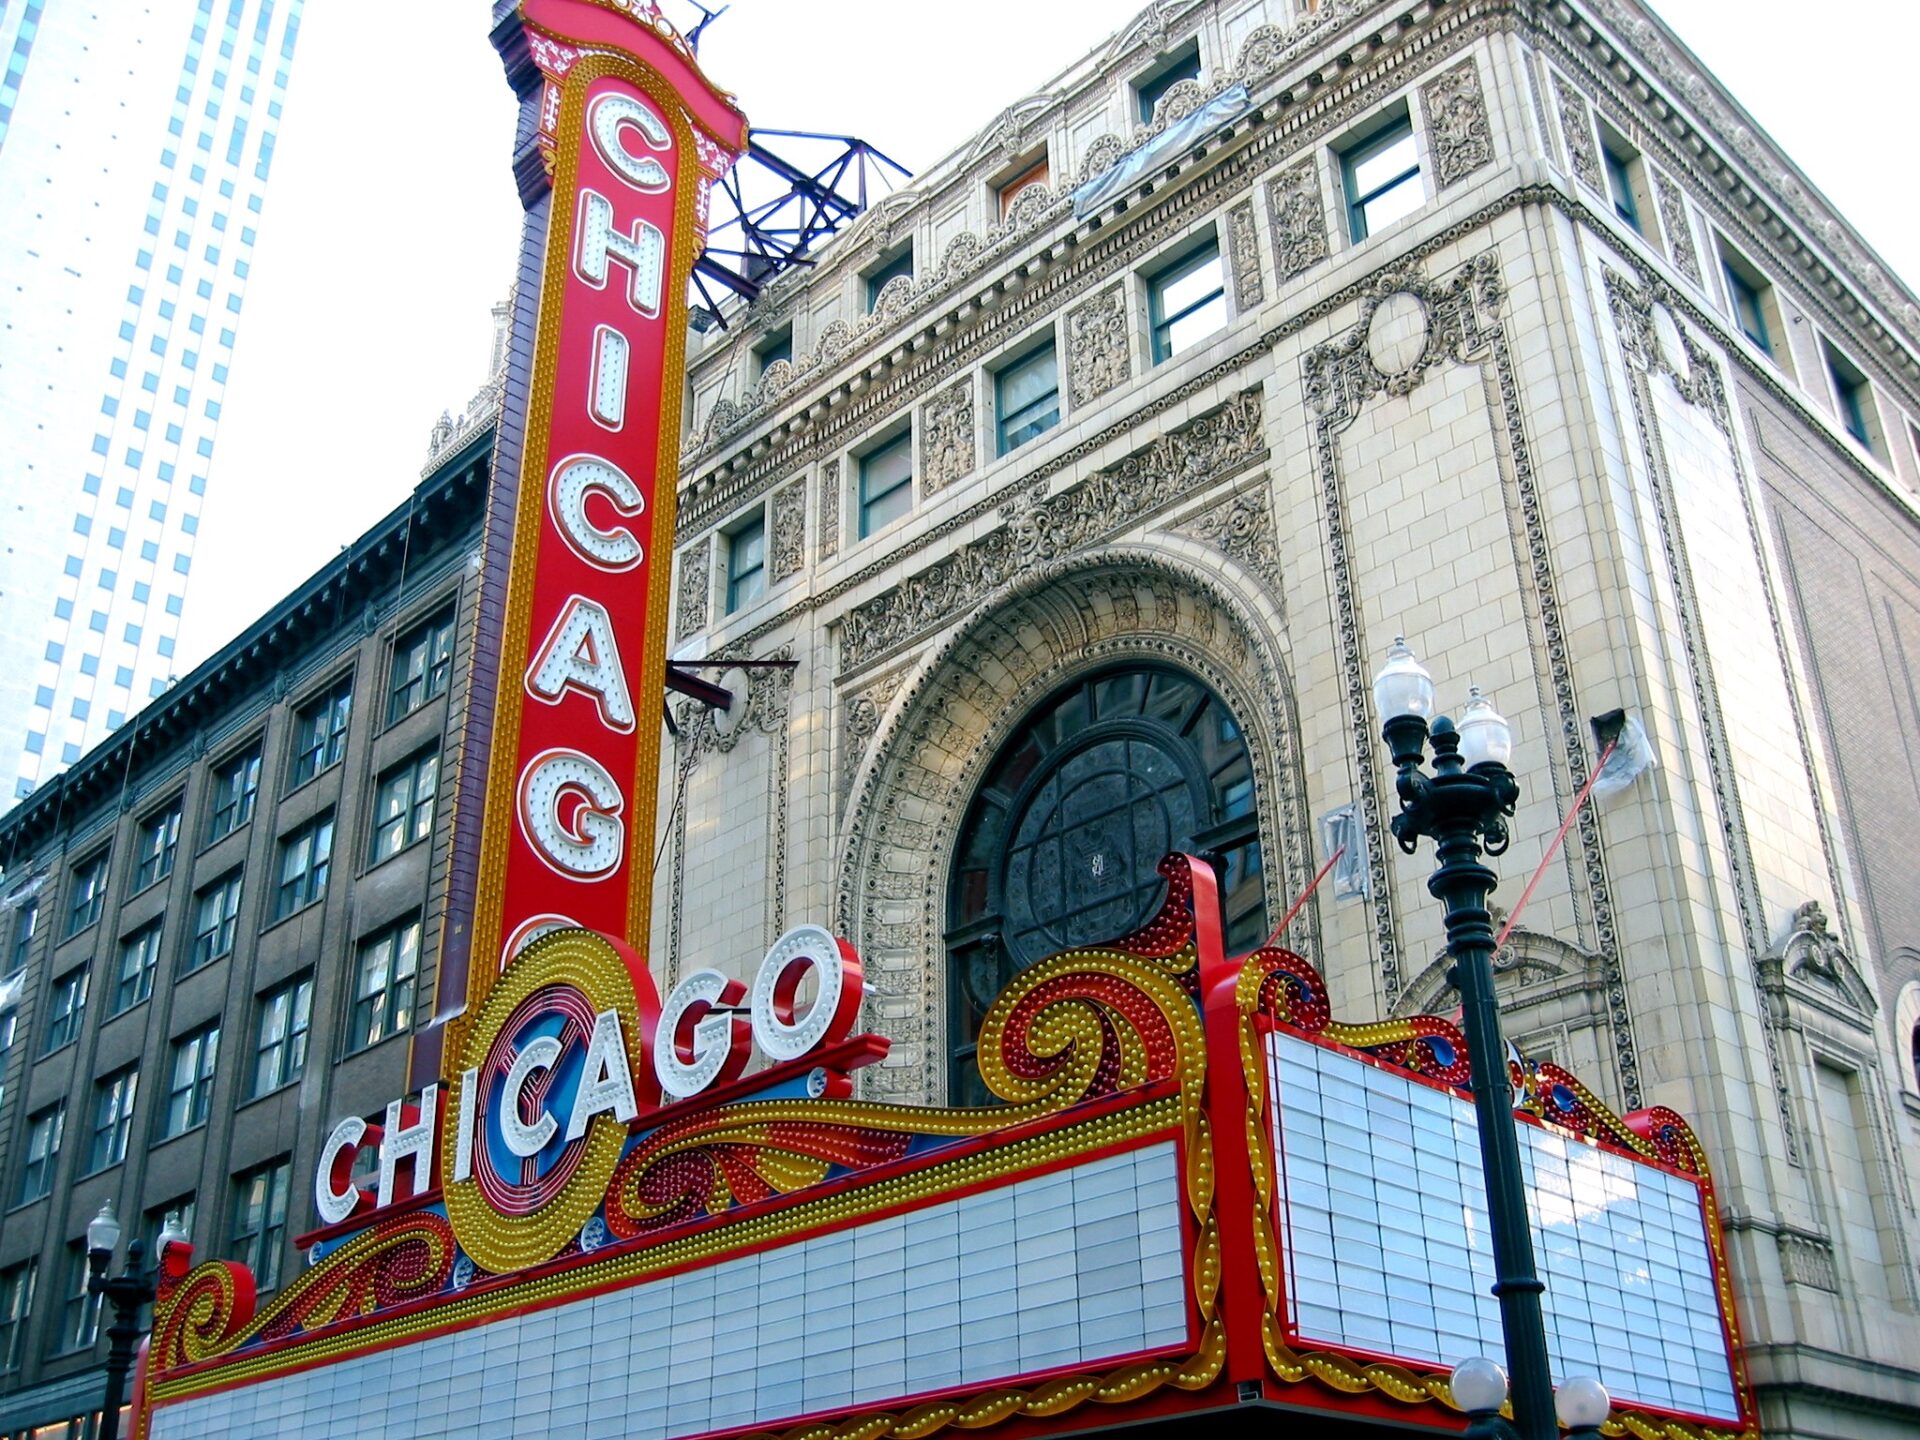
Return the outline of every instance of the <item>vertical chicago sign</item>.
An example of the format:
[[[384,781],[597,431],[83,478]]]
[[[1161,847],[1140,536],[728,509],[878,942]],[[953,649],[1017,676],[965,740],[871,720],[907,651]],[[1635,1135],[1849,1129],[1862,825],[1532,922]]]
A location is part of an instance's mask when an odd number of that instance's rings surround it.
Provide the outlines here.
[[[512,358],[487,533],[487,576],[469,720],[472,753],[489,757],[462,777],[455,889],[442,956],[437,1019],[454,1040],[513,955],[534,934],[578,925],[636,949],[645,944],[651,888],[649,854],[654,812],[685,341],[687,277],[703,243],[708,189],[746,145],[746,123],[729,98],[707,83],[686,45],[644,0],[528,0],[496,7],[495,42],[523,99],[520,186],[528,208]],[[416,1084],[446,1068],[438,1026],[415,1055]],[[636,982],[650,995],[643,963],[629,958]]]

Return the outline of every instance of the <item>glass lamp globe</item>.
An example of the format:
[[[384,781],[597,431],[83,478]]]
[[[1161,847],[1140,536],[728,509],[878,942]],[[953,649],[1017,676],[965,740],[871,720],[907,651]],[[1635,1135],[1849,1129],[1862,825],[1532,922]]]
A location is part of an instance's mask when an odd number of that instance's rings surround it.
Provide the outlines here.
[[[1424,720],[1431,717],[1434,706],[1434,685],[1431,675],[1420,663],[1403,636],[1396,636],[1385,663],[1373,681],[1374,697],[1378,716],[1384,722],[1410,715]]]
[[[1596,1428],[1606,1421],[1611,1411],[1611,1400],[1608,1391],[1598,1379],[1590,1376],[1576,1376],[1562,1383],[1556,1390],[1556,1410],[1561,1423],[1570,1429],[1583,1427]]]
[[[1470,768],[1482,763],[1496,763],[1503,766],[1509,765],[1512,757],[1512,732],[1508,722],[1494,707],[1478,686],[1470,687],[1469,699],[1458,721],[1461,760]]]
[[[170,1244],[187,1243],[189,1238],[178,1211],[168,1211],[166,1216],[164,1225],[156,1240],[156,1248],[162,1251]]]
[[[1487,1357],[1476,1356],[1462,1361],[1452,1369],[1449,1385],[1453,1399],[1463,1410],[1471,1414],[1497,1412],[1505,1401],[1508,1393],[1508,1379],[1503,1368]]]
[[[89,1223],[85,1232],[89,1251],[111,1254],[117,1247],[121,1233],[121,1227],[114,1213],[111,1200],[104,1202],[98,1214]]]

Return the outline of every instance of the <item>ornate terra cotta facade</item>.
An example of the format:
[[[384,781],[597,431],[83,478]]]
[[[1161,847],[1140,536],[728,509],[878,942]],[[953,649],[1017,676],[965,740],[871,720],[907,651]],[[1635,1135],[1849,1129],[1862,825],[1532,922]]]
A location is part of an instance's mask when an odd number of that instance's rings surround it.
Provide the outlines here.
[[[1625,0],[1158,4],[870,215],[695,348],[677,551],[677,657],[797,659],[789,690],[756,686],[724,752],[689,710],[663,788],[653,962],[665,984],[696,965],[743,963],[795,919],[828,915],[865,961],[868,1025],[894,1043],[859,1082],[870,1099],[937,1105],[959,1093],[980,1005],[969,978],[1014,970],[1015,876],[1040,801],[1006,791],[1001,841],[976,828],[1016,752],[1067,793],[1074,728],[1033,729],[1083,684],[1085,743],[1107,733],[1096,692],[1153,671],[1201,684],[1238,725],[1261,846],[1256,878],[1236,870],[1275,922],[1327,857],[1320,827],[1350,806],[1354,854],[1293,920],[1286,942],[1314,959],[1340,1013],[1408,1017],[1451,1010],[1436,909],[1386,832],[1394,791],[1367,685],[1391,637],[1404,631],[1441,680],[1443,710],[1480,683],[1517,726],[1523,801],[1498,900],[1511,906],[1598,757],[1590,718],[1623,708],[1645,727],[1653,767],[1581,812],[1509,940],[1500,987],[1521,1053],[1568,1067],[1619,1111],[1663,1103],[1688,1116],[1713,1162],[1762,1428],[1772,1435],[1920,1433],[1920,1081],[1920,870],[1898,844],[1920,777],[1901,739],[1920,725],[1905,678],[1920,640],[1920,305],[1644,6]],[[732,530],[805,495],[806,564],[732,614],[723,587]],[[1350,158],[1398,124],[1411,131],[1418,200],[1390,224],[1356,225]],[[1214,249],[1221,256],[1213,332],[1164,354],[1157,278]],[[915,436],[912,513],[880,528],[863,523],[862,459],[906,428]],[[1059,424],[1008,448],[1003,370],[1052,345]],[[1061,877],[1112,862],[1112,839],[1060,822]],[[1137,89],[1188,53],[1199,66],[1140,124]],[[994,187],[1044,155],[1054,180],[1002,212]],[[913,270],[868,304],[865,275],[907,247]],[[793,362],[756,376],[752,347],[790,329]]]

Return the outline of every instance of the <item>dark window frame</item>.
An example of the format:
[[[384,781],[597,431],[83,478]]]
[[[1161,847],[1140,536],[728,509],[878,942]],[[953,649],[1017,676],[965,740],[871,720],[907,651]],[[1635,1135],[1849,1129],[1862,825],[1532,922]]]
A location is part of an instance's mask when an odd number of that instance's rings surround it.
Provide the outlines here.
[[[1191,348],[1193,344],[1176,345],[1173,334],[1175,327],[1217,305],[1220,312],[1219,325],[1205,334],[1211,335],[1226,327],[1229,321],[1225,260],[1216,234],[1208,237],[1150,273],[1145,281],[1147,289],[1151,363],[1156,366]],[[1169,314],[1166,309],[1167,292],[1179,283],[1211,265],[1219,267],[1218,286]]]
[[[71,872],[66,938],[71,938],[99,921],[104,913],[110,876],[111,850],[103,849],[74,864]]]
[[[281,1157],[236,1173],[233,1177],[233,1206],[229,1248],[234,1258],[249,1267],[261,1292],[278,1288],[284,1251],[291,1190],[291,1157]],[[252,1196],[256,1184],[264,1186],[257,1203]]]
[[[94,1083],[93,1126],[89,1141],[86,1174],[92,1175],[124,1162],[129,1152],[133,1129],[133,1119],[138,1097],[139,1071],[137,1065],[129,1064],[97,1078]]]
[[[255,1046],[251,1096],[256,1099],[297,1081],[302,1075],[310,1051],[314,976],[309,970],[257,996],[254,1036]],[[277,1033],[268,1033],[279,1015]]]
[[[910,426],[871,448],[857,458],[857,493],[858,537],[865,540],[912,514],[915,471],[912,434]],[[897,455],[904,457],[904,472],[877,490],[872,488],[875,468]],[[896,502],[894,497],[904,495],[904,502]]]
[[[15,1203],[22,1206],[52,1194],[59,1155],[64,1136],[65,1103],[64,1098],[27,1115],[23,1134],[20,1178],[15,1190]],[[43,1134],[48,1137],[44,1152],[35,1154],[36,1137]]]
[[[183,977],[231,954],[237,941],[239,909],[243,897],[244,869],[236,868],[220,876],[197,892],[194,898],[194,929],[178,973]],[[215,924],[209,926],[206,922],[207,904],[217,895],[223,898]]]
[[[416,914],[402,919],[364,937],[356,947],[350,977],[345,1054],[358,1053],[412,1029],[418,997],[417,989],[424,936],[424,918]],[[377,963],[380,981],[377,987],[368,984]]]
[[[335,813],[327,810],[281,838],[276,852],[275,883],[272,923],[277,923],[313,905],[323,902],[329,889],[335,828]],[[302,855],[299,868],[290,875],[289,864],[296,854]]]
[[[177,796],[170,804],[150,813],[139,827],[135,856],[135,866],[129,894],[136,894],[169,877],[174,868],[184,813],[183,802]]]
[[[156,919],[122,937],[116,962],[113,997],[108,1014],[109,1018],[122,1014],[150,998],[162,948],[163,920]],[[138,968],[130,975],[127,962],[137,944],[140,948],[141,961]]]
[[[1004,455],[1058,426],[1061,420],[1058,354],[1054,338],[1049,335],[999,367],[994,373],[995,421],[997,455]],[[1010,413],[1007,407],[1008,383],[1044,359],[1052,366],[1052,386]]]
[[[378,865],[430,837],[439,791],[440,754],[437,748],[420,751],[385,770],[376,783],[370,819],[369,867]],[[390,791],[402,800],[398,809],[389,815]],[[431,772],[422,784],[422,775],[430,766]]]
[[[909,242],[897,252],[864,274],[865,312],[870,313],[877,308],[880,296],[886,285],[894,279],[903,276],[910,278],[914,275],[914,246]]]
[[[1367,213],[1369,207],[1411,183],[1421,186],[1422,203],[1427,199],[1418,142],[1410,110],[1402,103],[1376,119],[1370,127],[1344,144],[1338,152],[1349,240],[1356,245],[1371,237],[1377,230]],[[1360,188],[1359,171],[1363,165],[1404,142],[1411,142],[1411,164],[1363,192]],[[1392,219],[1381,223],[1391,225]]]
[[[389,726],[412,714],[450,689],[457,624],[457,607],[451,604],[403,633],[394,645],[389,670],[387,721]]]
[[[28,1320],[32,1313],[37,1274],[37,1259],[27,1258],[0,1271],[0,1375],[15,1373],[19,1369],[24,1355]]]
[[[206,843],[210,844],[235,832],[250,822],[256,810],[263,759],[263,747],[257,742],[250,747],[236,752],[215,767],[209,799]]]
[[[763,508],[748,515],[723,534],[725,549],[725,614],[732,614],[764,596],[768,587],[766,518]]]
[[[12,932],[9,943],[7,967],[3,973],[5,977],[10,977],[25,970],[31,959],[32,943],[36,937],[40,906],[37,899],[30,899],[16,906]]]
[[[1198,80],[1204,75],[1197,38],[1178,53],[1134,81],[1131,87],[1140,125],[1151,127],[1158,104],[1175,85],[1189,79]]]
[[[207,1122],[211,1113],[212,1092],[216,1081],[222,1028],[217,1020],[196,1027],[174,1038],[169,1045],[167,1104],[159,1115],[159,1139],[166,1140],[185,1134]],[[183,1078],[183,1061],[188,1061]]]
[[[49,986],[44,1046],[40,1054],[44,1057],[76,1041],[84,1029],[90,986],[90,962],[83,962],[54,977]]]
[[[348,674],[299,707],[294,714],[294,731],[290,749],[288,791],[297,790],[344,760],[351,723],[353,703],[353,677]]]

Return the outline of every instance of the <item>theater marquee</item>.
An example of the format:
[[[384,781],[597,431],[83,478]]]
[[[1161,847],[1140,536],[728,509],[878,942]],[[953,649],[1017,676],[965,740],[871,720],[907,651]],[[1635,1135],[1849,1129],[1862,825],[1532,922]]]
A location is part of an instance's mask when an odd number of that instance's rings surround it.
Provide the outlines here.
[[[863,974],[852,946],[816,926],[788,931],[759,960],[751,985],[701,970],[660,1001],[644,959],[688,271],[699,248],[706,188],[745,143],[744,121],[641,0],[522,0],[494,32],[526,101],[529,277],[496,470],[475,691],[486,699],[477,784],[466,783],[439,1024],[415,1053],[414,1093],[332,1128],[313,1178],[307,1269],[264,1301],[246,1267],[169,1247],[135,1403],[135,1435],[159,1440],[386,1435],[462,1440],[505,1434],[783,1435],[811,1440],[914,1440],[950,1431],[1063,1431],[1267,1405],[1435,1432],[1461,1427],[1446,1380],[1453,1360],[1500,1346],[1467,1058],[1460,1034],[1438,1018],[1341,1024],[1309,962],[1278,948],[1226,955],[1214,871],[1191,856],[1167,856],[1163,908],[1137,933],[1051,957],[1017,975],[983,1020],[977,1061],[994,1107],[910,1107],[855,1099],[854,1073],[887,1055],[885,1037],[856,1034]],[[1569,1074],[1546,1065],[1515,1067],[1552,1350],[1559,1374],[1597,1373],[1640,1440],[1749,1440],[1757,1434],[1707,1167],[1686,1122],[1661,1108],[1615,1118]]]

